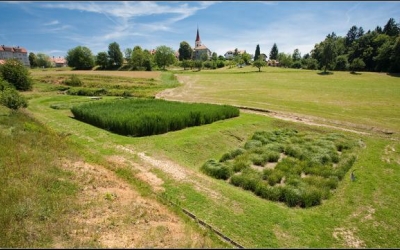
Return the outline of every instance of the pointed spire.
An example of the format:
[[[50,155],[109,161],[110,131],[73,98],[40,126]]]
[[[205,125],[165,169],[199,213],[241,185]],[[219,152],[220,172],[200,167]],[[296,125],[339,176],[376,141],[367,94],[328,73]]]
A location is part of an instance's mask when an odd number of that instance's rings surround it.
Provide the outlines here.
[[[197,30],[196,41],[195,39],[196,42],[200,41],[199,30],[197,26]]]

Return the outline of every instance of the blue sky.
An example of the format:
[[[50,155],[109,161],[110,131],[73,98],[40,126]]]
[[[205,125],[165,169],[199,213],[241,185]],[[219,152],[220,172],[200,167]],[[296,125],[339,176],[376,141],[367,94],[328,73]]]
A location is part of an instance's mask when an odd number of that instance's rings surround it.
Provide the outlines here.
[[[259,43],[261,52],[268,55],[274,43],[277,44],[279,52],[293,53],[294,49],[299,49],[302,55],[308,53],[331,32],[335,32],[338,36],[345,36],[352,26],[363,27],[364,31],[373,30],[377,25],[383,27],[391,17],[400,24],[400,1],[244,1],[187,1],[163,1],[159,2],[141,1],[93,1],[56,1],[52,2],[2,1],[0,5],[0,44],[25,47],[29,52],[46,54],[50,56],[65,56],[69,50],[77,46],[87,46],[95,56],[98,52],[107,51],[109,43],[116,42],[120,45],[121,51],[138,45],[145,49],[152,49],[163,44],[178,51],[180,42],[187,41],[193,48],[197,27],[199,27],[201,41],[212,51],[222,56],[227,50],[240,49],[253,55]]]

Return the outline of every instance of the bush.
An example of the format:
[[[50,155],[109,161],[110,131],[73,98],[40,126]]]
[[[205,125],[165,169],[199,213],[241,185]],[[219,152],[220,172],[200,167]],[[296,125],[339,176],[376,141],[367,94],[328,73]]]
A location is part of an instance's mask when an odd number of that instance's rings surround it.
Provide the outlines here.
[[[216,161],[211,159],[206,162],[201,166],[200,170],[204,173],[217,179],[221,179],[226,180],[231,176],[231,172],[230,168],[225,165],[222,164],[217,162]]]
[[[32,88],[32,80],[30,77],[28,69],[17,59],[7,59],[4,65],[0,65],[0,76],[5,80],[11,84],[18,90],[24,91],[31,90]]]
[[[0,92],[0,104],[14,110],[16,110],[20,108],[26,108],[28,105],[27,100],[21,95],[20,95],[18,91],[12,88],[5,88],[4,90]]]
[[[71,75],[69,78],[69,79],[64,80],[64,84],[69,86],[78,87],[83,85],[83,83],[78,76],[74,75]]]

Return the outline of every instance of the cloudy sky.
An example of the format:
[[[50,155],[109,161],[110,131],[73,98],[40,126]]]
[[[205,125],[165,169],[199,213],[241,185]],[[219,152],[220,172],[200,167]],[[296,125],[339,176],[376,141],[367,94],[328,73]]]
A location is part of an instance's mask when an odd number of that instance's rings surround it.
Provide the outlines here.
[[[316,43],[320,42],[329,34],[334,32],[339,36],[345,36],[352,26],[362,27],[365,31],[374,30],[376,26],[384,26],[391,17],[400,24],[400,2],[396,1],[276,1],[188,1],[163,1],[159,2],[141,1],[115,1],[111,2],[97,1],[74,1],[34,2],[0,1],[0,45],[21,46],[34,53],[44,53],[50,56],[65,56],[69,50],[77,46],[87,46],[95,56],[98,52],[107,51],[109,43],[116,42],[120,45],[121,51],[138,45],[145,49],[152,49],[163,44],[178,51],[180,42],[187,41],[193,48],[198,26],[201,40],[212,51],[222,56],[227,50],[240,49],[253,55],[258,43],[262,52],[268,55],[274,43],[277,44],[279,52],[292,53],[297,47],[303,55],[310,52]]]

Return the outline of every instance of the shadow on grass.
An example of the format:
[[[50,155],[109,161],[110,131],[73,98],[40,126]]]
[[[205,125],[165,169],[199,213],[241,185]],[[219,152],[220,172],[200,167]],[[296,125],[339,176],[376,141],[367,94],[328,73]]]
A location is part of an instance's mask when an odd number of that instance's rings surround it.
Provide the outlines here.
[[[333,75],[333,72],[320,72],[316,74],[323,75]]]
[[[363,73],[358,73],[353,71],[351,72],[350,73],[350,74],[355,75],[361,75]]]
[[[387,75],[394,77],[400,77],[400,73],[387,73]]]

